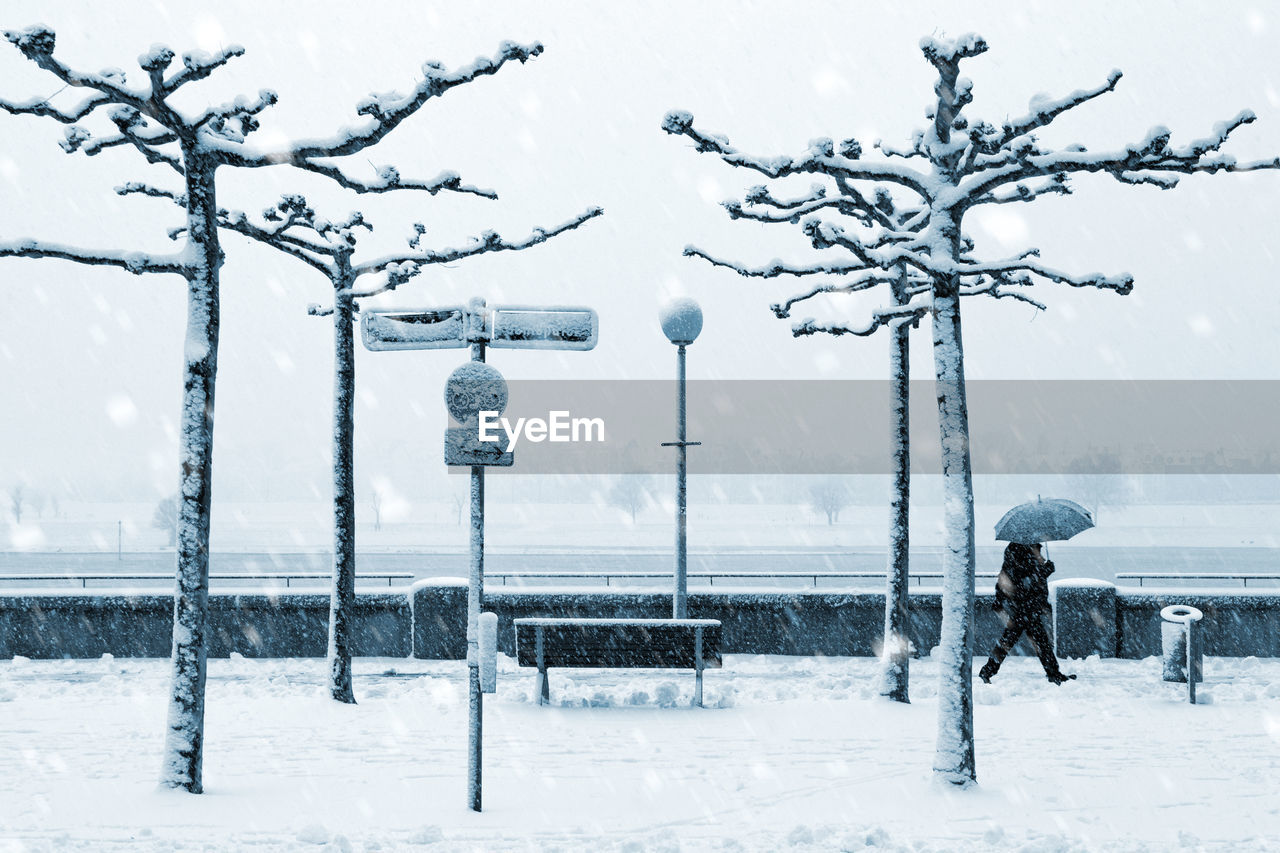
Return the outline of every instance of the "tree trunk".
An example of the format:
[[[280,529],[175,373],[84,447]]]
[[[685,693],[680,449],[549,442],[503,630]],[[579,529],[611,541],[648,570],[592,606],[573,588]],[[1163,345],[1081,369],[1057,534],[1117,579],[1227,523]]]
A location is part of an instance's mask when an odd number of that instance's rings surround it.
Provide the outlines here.
[[[909,349],[910,324],[893,326],[890,343],[891,421],[893,471],[890,500],[890,517],[883,661],[881,695],[898,702],[909,703],[909,655],[910,625],[909,588],[909,490],[910,486]],[[894,286],[895,304],[905,304],[908,298],[903,287]],[[898,281],[905,285],[905,273]]]
[[[958,786],[967,786],[977,781],[973,732],[972,669],[974,578],[975,569],[973,499],[958,280],[934,287],[933,339],[943,475],[945,533],[943,607],[941,633],[938,733],[934,769],[941,779]]]
[[[353,312],[349,275],[340,275],[335,282],[334,333],[334,396],[333,459],[334,556],[328,646],[329,691],[332,698],[340,702],[355,704],[352,684],[352,645],[355,617],[355,501],[353,469],[353,410],[355,379]],[[346,258],[338,258],[339,271],[350,269]]]
[[[161,785],[201,794],[208,607],[208,553],[210,521],[214,409],[219,323],[219,270],[222,259],[216,223],[215,166],[184,145],[191,272],[188,279],[188,304],[180,455],[181,469],[172,660],[173,669]]]

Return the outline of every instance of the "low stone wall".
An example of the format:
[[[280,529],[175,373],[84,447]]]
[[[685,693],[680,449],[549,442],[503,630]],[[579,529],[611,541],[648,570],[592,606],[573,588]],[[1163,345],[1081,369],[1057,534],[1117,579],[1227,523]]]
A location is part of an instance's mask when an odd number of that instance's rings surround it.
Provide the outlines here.
[[[173,595],[82,595],[38,594],[0,597],[0,659],[19,655],[31,658],[88,658],[108,653],[121,657],[168,657],[171,652]],[[323,657],[327,650],[329,596],[319,594],[288,595],[210,595],[209,656],[223,658],[234,652],[250,657]],[[410,605],[404,594],[357,595],[354,653],[361,656],[407,656],[412,653]]]
[[[1108,582],[1068,579],[1052,583],[1053,618],[1051,624],[1059,657],[1091,656],[1137,658],[1160,654],[1159,610],[1169,604],[1190,604],[1205,612],[1201,635],[1205,655],[1280,657],[1280,596],[1249,592],[1206,594],[1119,590]],[[884,599],[881,593],[853,591],[768,592],[698,591],[689,595],[689,617],[718,619],[723,623],[721,647],[726,654],[865,656],[878,654],[883,631]],[[0,658],[96,657],[106,653],[121,657],[168,657],[171,647],[172,597],[164,595],[0,595]],[[357,595],[356,655],[459,660],[465,656],[466,584],[442,579],[418,582],[407,592]],[[329,603],[327,594],[256,595],[210,595],[210,656],[224,657],[235,651],[247,657],[322,657],[326,653]],[[590,590],[517,590],[499,587],[487,593],[485,608],[498,614],[500,651],[514,655],[513,619],[525,616],[664,618],[670,615],[670,596],[661,593]],[[911,595],[911,641],[921,654],[940,643],[941,594],[924,592]],[[1004,626],[991,608],[991,593],[976,595],[974,656],[981,659],[996,642]],[[1024,639],[1014,653],[1032,654]]]
[[[869,656],[879,654],[884,626],[884,594],[865,592],[724,592],[691,592],[688,597],[688,617],[721,620],[721,653],[844,656]],[[589,590],[515,590],[500,587],[486,594],[484,608],[498,615],[498,649],[506,654],[515,655],[514,619],[533,616],[576,618],[670,618],[671,595],[662,593]],[[411,591],[414,615],[414,656],[425,658],[459,659],[465,657],[467,587],[462,583],[421,581]],[[940,643],[941,594],[917,593],[911,596],[911,642],[923,653]],[[991,608],[993,594],[980,594],[975,601],[975,648],[985,651],[995,644],[1004,627]],[[1016,652],[1031,653],[1030,648],[1021,642]]]
[[[1246,657],[1280,657],[1280,597],[1274,594],[1245,592],[1218,594],[1127,592],[1118,599],[1118,656],[1126,658],[1141,658],[1161,654],[1160,610],[1172,604],[1189,605],[1200,610],[1204,617],[1196,626],[1202,653],[1207,656]]]

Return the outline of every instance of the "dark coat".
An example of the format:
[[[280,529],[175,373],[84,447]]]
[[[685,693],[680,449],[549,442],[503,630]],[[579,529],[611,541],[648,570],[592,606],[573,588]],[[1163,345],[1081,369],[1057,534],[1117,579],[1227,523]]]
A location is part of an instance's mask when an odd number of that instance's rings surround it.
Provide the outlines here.
[[[993,609],[1004,612],[1016,621],[1023,622],[1038,618],[1051,610],[1048,592],[1048,578],[1054,571],[1053,561],[1047,561],[1042,567],[1038,562],[1032,547],[1012,542],[1006,549],[1002,568],[996,582],[996,594]]]

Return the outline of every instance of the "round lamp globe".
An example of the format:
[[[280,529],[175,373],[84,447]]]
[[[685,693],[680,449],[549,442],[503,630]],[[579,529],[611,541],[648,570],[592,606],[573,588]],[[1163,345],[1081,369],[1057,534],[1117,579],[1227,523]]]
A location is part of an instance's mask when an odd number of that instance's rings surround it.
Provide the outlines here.
[[[687,297],[679,297],[669,301],[660,309],[659,318],[663,332],[674,345],[687,345],[694,342],[702,329],[703,317],[701,309],[696,301]]]

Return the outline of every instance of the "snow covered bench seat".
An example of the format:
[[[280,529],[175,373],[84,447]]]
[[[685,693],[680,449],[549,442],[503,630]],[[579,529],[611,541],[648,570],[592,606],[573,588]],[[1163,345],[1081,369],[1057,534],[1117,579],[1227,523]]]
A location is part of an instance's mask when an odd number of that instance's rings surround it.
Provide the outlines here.
[[[702,706],[702,671],[708,667],[719,668],[722,664],[720,650],[721,623],[717,620],[684,619],[515,618],[517,660],[520,666],[537,666],[539,704],[549,704],[548,667],[631,668],[695,669],[695,688],[693,705]]]

